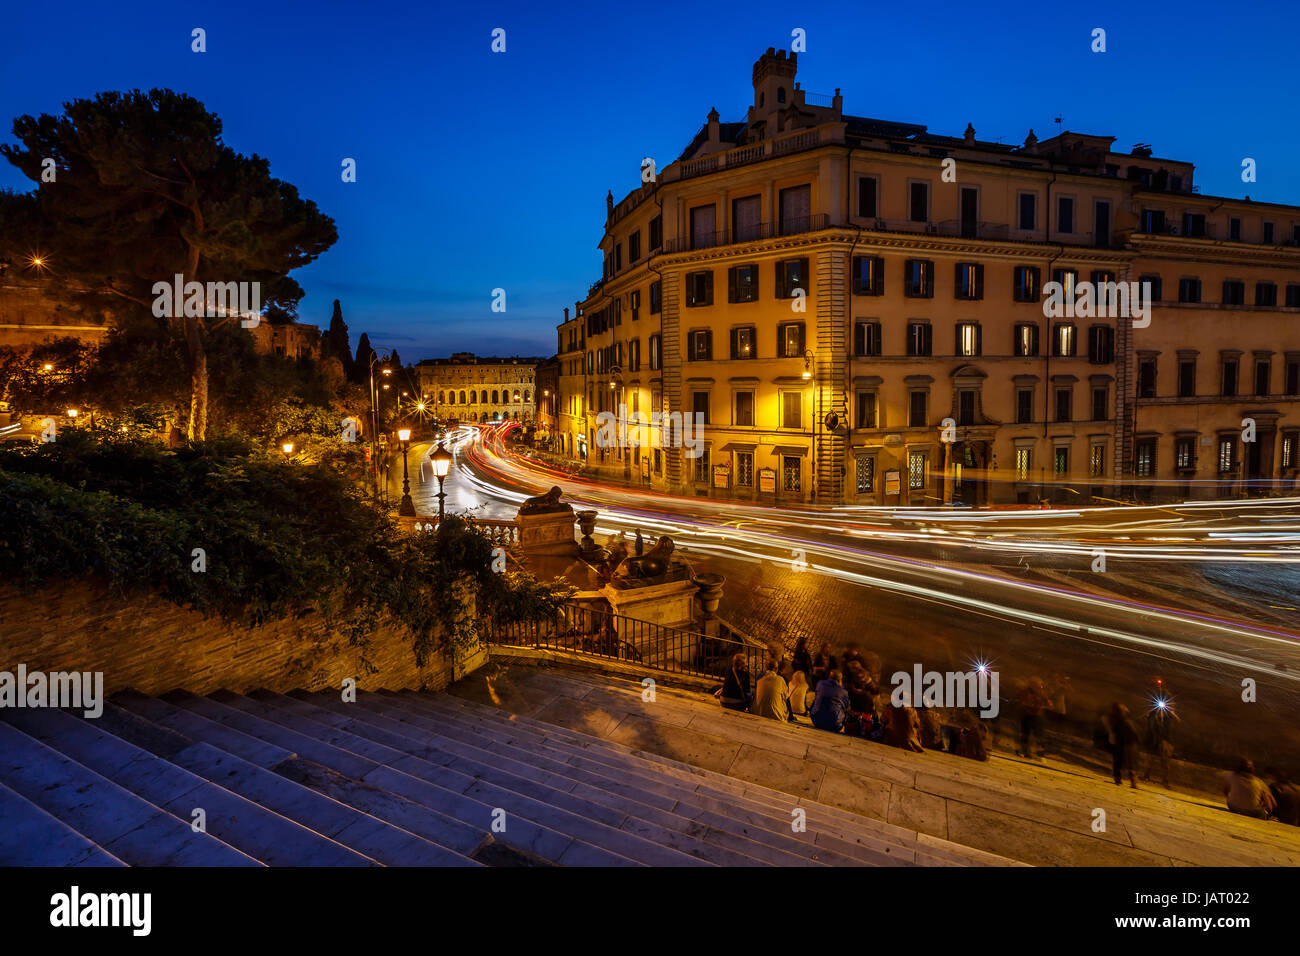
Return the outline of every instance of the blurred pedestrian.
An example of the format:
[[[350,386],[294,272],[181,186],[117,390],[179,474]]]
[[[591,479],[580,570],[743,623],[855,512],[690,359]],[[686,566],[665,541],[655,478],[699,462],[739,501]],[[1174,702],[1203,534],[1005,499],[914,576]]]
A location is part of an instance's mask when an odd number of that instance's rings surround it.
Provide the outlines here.
[[[1265,771],[1265,777],[1275,802],[1274,817],[1281,822],[1294,826],[1300,826],[1300,788],[1282,771],[1274,767],[1267,767]]]
[[[1257,775],[1252,761],[1244,757],[1240,757],[1237,762],[1236,769],[1226,777],[1223,789],[1228,809],[1235,813],[1260,819],[1266,819],[1276,808],[1276,802],[1267,784]]]
[[[1169,788],[1170,764],[1174,748],[1172,741],[1173,724],[1180,720],[1167,700],[1158,697],[1156,702],[1147,715],[1144,741],[1146,753],[1145,770],[1143,776],[1144,781],[1150,780],[1154,764],[1158,763],[1161,771],[1161,781],[1164,788]]]
[[[731,667],[724,680],[724,684],[720,694],[721,705],[728,709],[744,712],[748,711],[753,699],[749,673],[745,655],[737,653],[733,658]]]
[[[1051,705],[1051,701],[1042,678],[1033,678],[1027,684],[1019,697],[1020,713],[1020,733],[1018,755],[1033,759],[1035,745],[1041,752],[1041,723],[1042,715]]]
[[[792,717],[808,716],[808,698],[810,691],[805,673],[800,670],[795,670],[789,683],[788,703]]]
[[[813,668],[812,657],[807,648],[807,637],[802,635],[797,639],[792,656],[792,663],[795,671],[802,671],[807,681],[812,678]]]
[[[1113,702],[1109,712],[1103,719],[1103,724],[1107,734],[1107,743],[1112,755],[1112,767],[1114,784],[1120,785],[1124,776],[1128,776],[1131,788],[1137,789],[1137,776],[1136,765],[1138,753],[1138,731],[1128,716],[1128,708],[1119,702]]]
[[[644,541],[641,530],[638,526],[635,530],[635,538],[634,547],[636,556],[642,556],[644,551]]]
[[[924,750],[920,735],[920,721],[916,711],[909,705],[892,705],[886,708],[884,716],[884,743],[913,752],[920,752]]]

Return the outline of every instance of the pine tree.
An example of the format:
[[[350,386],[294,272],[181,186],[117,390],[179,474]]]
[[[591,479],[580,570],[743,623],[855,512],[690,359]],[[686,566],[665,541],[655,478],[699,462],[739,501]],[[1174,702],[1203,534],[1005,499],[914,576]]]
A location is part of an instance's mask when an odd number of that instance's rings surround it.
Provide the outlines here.
[[[353,367],[354,381],[361,382],[369,382],[370,364],[375,357],[375,353],[370,343],[368,333],[363,332],[359,339]]]
[[[324,356],[338,358],[343,366],[345,376],[349,379],[353,378],[354,362],[350,345],[348,327],[343,318],[340,301],[336,299],[333,304],[333,311],[330,323],[324,338],[322,351]]]

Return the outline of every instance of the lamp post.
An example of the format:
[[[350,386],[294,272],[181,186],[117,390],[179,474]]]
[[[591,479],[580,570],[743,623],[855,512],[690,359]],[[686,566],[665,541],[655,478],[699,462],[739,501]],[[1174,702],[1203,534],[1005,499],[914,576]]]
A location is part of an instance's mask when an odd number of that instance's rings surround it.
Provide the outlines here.
[[[428,454],[432,464],[433,472],[438,481],[439,489],[437,496],[439,500],[439,524],[443,522],[445,511],[445,500],[444,483],[454,456],[446,450],[443,442],[439,441],[437,448]]]
[[[377,413],[378,395],[376,388],[374,371],[377,364],[383,364],[382,375],[389,376],[393,372],[387,365],[392,356],[392,350],[388,348],[381,348],[377,350],[372,348],[368,360],[371,424],[372,425],[370,438],[372,451],[371,460],[371,472],[375,496],[378,497],[379,478],[378,443],[378,417]],[[379,356],[381,352],[386,354],[382,361]],[[386,391],[390,387],[385,383],[383,387]]]
[[[411,432],[410,429],[398,429],[398,436],[402,451],[403,459],[403,494],[399,504],[398,512],[401,517],[415,517],[416,513],[414,505],[410,495],[408,468],[407,459],[408,445]]]
[[[286,442],[282,444],[281,449],[287,460],[291,459],[294,449],[294,444],[290,442]]]

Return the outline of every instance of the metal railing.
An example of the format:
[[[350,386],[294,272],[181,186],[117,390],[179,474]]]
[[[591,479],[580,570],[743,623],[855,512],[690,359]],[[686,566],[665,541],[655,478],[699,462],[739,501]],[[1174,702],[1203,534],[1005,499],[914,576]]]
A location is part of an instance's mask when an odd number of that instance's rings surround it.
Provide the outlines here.
[[[668,239],[664,245],[664,252],[670,254],[730,245],[738,243],[796,235],[824,230],[833,227],[828,213],[790,218],[777,224],[767,223],[758,223],[727,230],[720,230]]]
[[[751,675],[760,675],[767,652],[765,648],[723,637],[712,637],[696,632],[628,617],[597,607],[566,603],[553,620],[504,624],[490,622],[491,641],[521,647],[554,649],[614,660],[621,660],[674,673],[721,679],[726,675],[734,654],[744,654]]]

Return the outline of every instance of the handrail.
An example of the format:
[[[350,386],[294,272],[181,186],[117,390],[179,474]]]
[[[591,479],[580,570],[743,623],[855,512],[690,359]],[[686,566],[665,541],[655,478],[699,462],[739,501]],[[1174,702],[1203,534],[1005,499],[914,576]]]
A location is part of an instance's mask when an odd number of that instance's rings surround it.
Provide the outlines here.
[[[491,640],[495,643],[534,648],[550,648],[602,658],[628,661],[668,672],[721,679],[727,672],[734,654],[744,654],[750,675],[760,675],[768,650],[724,637],[715,637],[689,630],[628,617],[596,606],[571,603],[561,607],[553,619],[527,622],[490,622]]]

